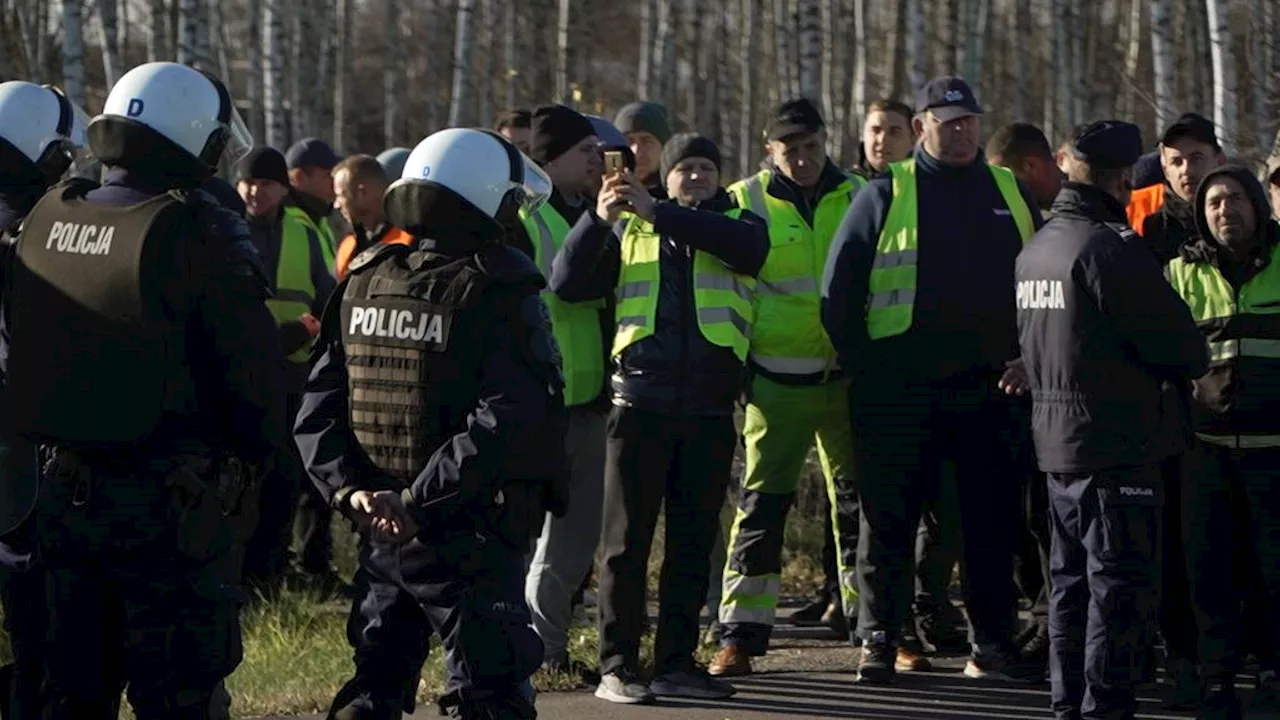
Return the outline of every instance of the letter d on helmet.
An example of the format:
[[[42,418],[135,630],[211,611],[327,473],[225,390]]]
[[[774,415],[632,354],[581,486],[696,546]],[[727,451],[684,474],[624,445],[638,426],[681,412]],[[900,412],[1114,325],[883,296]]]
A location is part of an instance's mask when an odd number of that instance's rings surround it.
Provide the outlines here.
[[[247,153],[253,142],[224,84],[210,74],[173,62],[153,62],[138,66],[123,75],[108,94],[102,113],[90,125],[90,143],[105,164],[128,167],[145,163],[164,166],[166,170],[208,174],[222,162],[234,162]]]

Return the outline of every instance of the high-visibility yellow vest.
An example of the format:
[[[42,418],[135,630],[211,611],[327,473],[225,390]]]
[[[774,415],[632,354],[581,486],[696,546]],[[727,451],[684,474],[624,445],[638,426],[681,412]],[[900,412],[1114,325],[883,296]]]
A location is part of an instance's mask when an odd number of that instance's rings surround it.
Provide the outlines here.
[[[918,241],[918,196],[916,182],[916,160],[913,158],[890,165],[892,180],[892,200],[878,243],[869,281],[869,295],[867,317],[868,336],[873,340],[903,334],[912,324],[917,275]],[[1018,187],[1016,177],[1006,168],[989,164],[989,170],[1025,244],[1035,232],[1033,216]]]
[[[1270,364],[1280,364],[1280,245],[1272,250],[1269,265],[1241,286],[1238,294],[1217,268],[1207,262],[1186,262],[1180,256],[1168,263],[1166,274],[1170,283],[1188,305],[1195,320],[1209,339],[1210,365],[1218,367],[1248,358],[1251,372],[1266,375],[1271,373]],[[1211,443],[1246,449],[1280,447],[1280,435],[1253,433],[1218,436],[1200,433],[1201,439]],[[1240,383],[1245,392],[1271,392],[1271,386],[1249,386],[1247,374]]]
[[[309,214],[295,206],[286,206],[286,212],[290,211],[312,229],[316,233],[325,267],[329,270],[330,274],[336,274],[337,241],[334,235],[331,223],[327,217],[322,217],[318,223],[313,220]]]
[[[542,295],[550,314],[553,332],[562,356],[566,406],[582,405],[595,399],[603,389],[604,375],[604,354],[599,313],[606,305],[603,300],[574,303],[562,302],[552,291],[544,289]],[[546,278],[550,277],[552,261],[562,246],[571,227],[549,203],[545,203],[532,215],[522,210],[520,216],[534,247],[536,264]]]
[[[660,274],[661,237],[649,222],[632,215],[621,239],[621,265],[616,293],[616,330],[611,355],[617,357],[628,346],[654,333],[661,281]],[[697,321],[702,334],[711,344],[732,349],[739,359],[745,361],[748,352],[756,282],[754,278],[733,272],[719,259],[707,252],[693,251],[694,299]],[[724,214],[737,220],[742,211],[735,207]]]
[[[311,260],[308,230],[315,231],[315,226],[302,210],[287,206],[281,219],[281,244],[276,275],[275,297],[266,301],[269,309],[279,325],[298,321],[303,314],[311,312],[316,296],[316,289],[311,277]],[[296,363],[308,362],[314,338],[287,358]]]
[[[830,245],[855,193],[867,183],[861,176],[849,175],[845,181],[819,199],[811,225],[791,202],[775,197],[766,192],[774,171],[764,170],[727,188],[741,208],[751,211],[765,220],[769,229],[770,249],[766,262],[759,275],[750,352],[752,361],[767,371],[781,374],[806,375],[827,371],[835,367],[835,351],[820,319],[820,286]]]

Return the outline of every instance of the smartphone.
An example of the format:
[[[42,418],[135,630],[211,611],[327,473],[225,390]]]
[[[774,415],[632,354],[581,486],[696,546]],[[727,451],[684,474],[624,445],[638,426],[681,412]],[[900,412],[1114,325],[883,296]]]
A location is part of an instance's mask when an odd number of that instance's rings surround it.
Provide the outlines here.
[[[604,152],[605,170],[605,175],[607,176],[623,172],[626,167],[624,155],[621,151],[613,150]]]

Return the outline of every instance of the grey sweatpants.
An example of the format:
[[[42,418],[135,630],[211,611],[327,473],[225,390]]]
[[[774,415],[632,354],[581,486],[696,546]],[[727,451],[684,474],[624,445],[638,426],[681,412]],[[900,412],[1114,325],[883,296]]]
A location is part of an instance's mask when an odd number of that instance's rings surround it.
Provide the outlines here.
[[[556,662],[565,661],[569,628],[572,621],[572,598],[590,569],[600,540],[603,499],[606,431],[606,412],[576,406],[569,410],[569,425],[565,440],[570,469],[568,513],[560,519],[548,514],[530,563],[525,590],[535,630],[544,643],[546,661]]]

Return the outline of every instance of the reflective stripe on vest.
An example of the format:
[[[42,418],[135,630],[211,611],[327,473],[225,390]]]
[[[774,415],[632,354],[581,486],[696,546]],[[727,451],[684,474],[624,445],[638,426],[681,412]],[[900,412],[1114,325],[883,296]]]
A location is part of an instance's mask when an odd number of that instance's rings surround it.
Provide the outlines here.
[[[808,375],[825,372],[836,367],[834,350],[820,320],[820,283],[830,245],[854,195],[867,181],[854,174],[818,200],[811,225],[792,203],[769,194],[767,190],[773,176],[773,170],[765,170],[728,188],[741,208],[751,211],[765,220],[769,228],[770,252],[759,275],[755,304],[755,318],[751,338],[750,357],[755,364],[770,372],[791,375]]]
[[[653,334],[656,324],[657,307],[661,284],[660,255],[661,239],[649,222],[632,215],[621,240],[621,265],[617,289],[616,330],[611,355],[615,357],[632,344]],[[755,279],[731,272],[719,259],[707,253],[696,250],[693,255],[694,299],[699,328],[706,339],[715,345],[732,349],[739,359],[745,361],[749,345],[755,284]],[[724,214],[735,219],[743,212],[735,208]]]
[[[316,291],[311,276],[311,257],[308,230],[315,231],[315,227],[299,209],[286,208],[281,220],[281,245],[277,267],[275,297],[266,301],[267,306],[279,325],[295,322],[304,314],[310,312],[316,296]],[[307,363],[314,340],[310,339],[301,348],[289,356],[289,360],[296,363]]]
[[[892,176],[892,200],[878,243],[869,279],[869,297],[867,305],[867,326],[869,338],[874,339],[898,335],[911,327],[916,293],[918,258],[918,195],[916,191],[916,162],[913,158],[889,165]],[[1006,206],[1010,212],[1023,243],[1027,242],[1035,232],[1033,216],[1018,188],[1015,176],[1005,168],[989,165],[989,169]]]
[[[550,289],[544,289],[541,294],[549,310],[553,332],[562,356],[566,406],[582,405],[595,399],[603,389],[604,377],[604,353],[600,319],[600,312],[607,304],[602,300],[573,303],[562,302]],[[548,280],[552,263],[570,230],[569,225],[549,203],[544,203],[534,215],[521,210],[520,216],[534,248],[534,262]]]
[[[1194,319],[1205,335],[1209,345],[1211,369],[1233,364],[1232,373],[1242,373],[1235,380],[1232,408],[1226,411],[1228,421],[1233,411],[1240,410],[1252,416],[1270,418],[1267,407],[1280,406],[1273,383],[1256,381],[1280,371],[1280,245],[1271,250],[1270,263],[1236,290],[1211,262],[1189,262],[1179,257],[1168,263],[1166,274],[1171,285],[1187,304]],[[1263,427],[1250,427],[1251,432],[1228,435],[1210,434],[1200,435],[1205,442],[1243,449],[1279,447],[1274,431],[1280,428],[1280,416],[1262,421]]]

